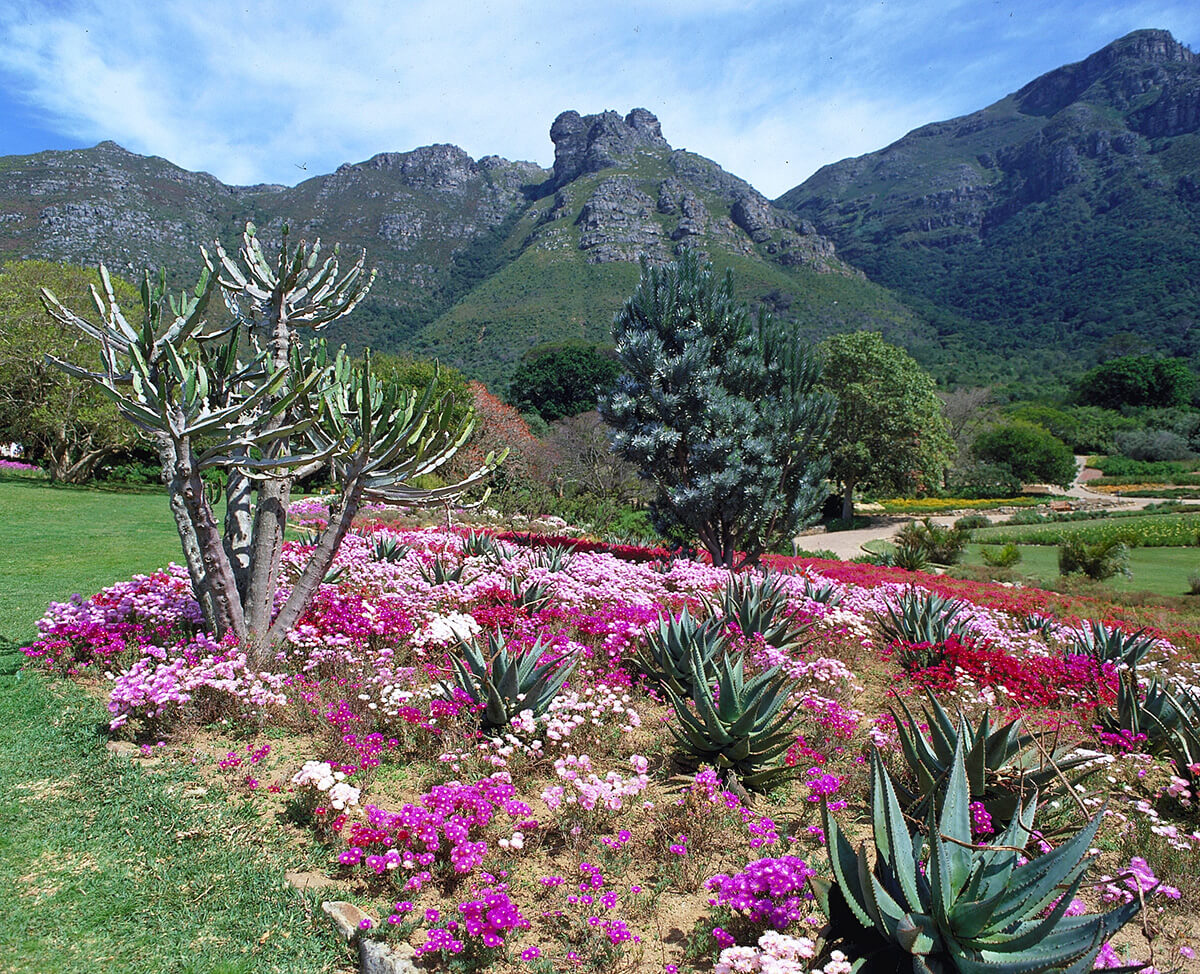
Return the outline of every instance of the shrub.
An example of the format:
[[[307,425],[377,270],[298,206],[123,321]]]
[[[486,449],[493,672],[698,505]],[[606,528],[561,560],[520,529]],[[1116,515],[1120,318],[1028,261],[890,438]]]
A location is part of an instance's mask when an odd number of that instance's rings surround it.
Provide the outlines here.
[[[983,462],[1006,466],[1014,476],[1025,482],[1040,482],[1062,485],[1071,484],[1075,475],[1075,459],[1069,448],[1045,428],[1021,421],[1014,421],[1008,424],[996,426],[977,437],[973,446],[974,455]]]
[[[986,515],[980,514],[970,514],[959,518],[954,523],[954,527],[965,530],[971,530],[989,526],[993,523]]]
[[[1187,440],[1178,434],[1168,430],[1154,429],[1121,432],[1116,434],[1115,439],[1117,447],[1124,456],[1136,461],[1154,462],[1186,460],[1193,455]]]
[[[949,477],[948,490],[955,495],[969,499],[1000,498],[1011,498],[1020,494],[1022,485],[1020,480],[1006,464],[975,461],[961,465],[954,470]]]
[[[1015,544],[1009,543],[1002,546],[982,546],[979,552],[985,565],[995,568],[1008,568],[1020,562],[1022,558],[1020,550]]]
[[[970,538],[970,531],[959,527],[945,527],[934,524],[928,516],[920,522],[912,522],[904,527],[897,536],[899,546],[910,545],[919,547],[930,561],[943,565],[957,564]]]
[[[1196,595],[1200,595],[1200,571],[1194,571],[1188,575],[1189,594]]]
[[[1128,575],[1128,547],[1121,539],[1111,538],[1089,544],[1079,536],[1065,538],[1058,548],[1059,575],[1081,573],[1095,580],[1105,580],[1119,574]]]

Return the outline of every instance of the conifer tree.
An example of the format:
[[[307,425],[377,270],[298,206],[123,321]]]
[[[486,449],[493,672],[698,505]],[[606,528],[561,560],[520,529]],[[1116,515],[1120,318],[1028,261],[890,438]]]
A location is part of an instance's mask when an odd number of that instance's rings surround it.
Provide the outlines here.
[[[680,529],[701,542],[717,565],[733,568],[756,562],[760,555],[810,521],[827,492],[823,485],[829,465],[825,444],[835,405],[831,396],[817,389],[821,367],[800,339],[796,326],[779,322],[761,311],[756,318],[734,298],[731,275],[720,278],[692,252],[686,250],[676,264],[652,268],[643,260],[640,286],[616,317],[612,328],[618,359],[626,371],[600,403],[601,415],[612,428],[613,448],[656,486],[650,514],[660,532]]]

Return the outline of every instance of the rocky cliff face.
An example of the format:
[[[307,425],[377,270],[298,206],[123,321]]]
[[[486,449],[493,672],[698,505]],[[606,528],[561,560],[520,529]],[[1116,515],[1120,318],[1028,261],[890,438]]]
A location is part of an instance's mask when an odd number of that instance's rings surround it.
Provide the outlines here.
[[[1009,348],[1074,340],[1094,355],[1102,341],[1122,330],[1143,334],[1151,347],[1191,355],[1188,319],[1196,314],[1179,295],[1194,292],[1199,261],[1196,188],[1200,183],[1200,57],[1163,30],[1144,30],[1128,35],[1082,61],[1048,72],[996,104],[964,117],[924,126],[878,152],[828,166],[776,202],[835,241],[841,254],[874,279],[963,318],[986,343]]]
[[[75,152],[52,152],[0,160],[0,258],[35,256],[90,264],[100,260],[130,277],[145,267],[166,267],[180,284],[195,278],[198,245],[218,237],[229,242],[249,219],[266,241],[276,240],[286,220],[293,237],[320,237],[350,253],[364,248],[380,275],[370,297],[351,318],[331,329],[330,340],[434,355],[497,383],[529,346],[573,336],[605,342],[612,313],[635,285],[641,255],[659,263],[673,259],[684,246],[697,248],[722,267],[737,259],[751,297],[770,294],[792,313],[888,328],[891,314],[909,321],[905,311],[836,257],[832,243],[817,234],[812,224],[775,207],[752,187],[704,157],[671,149],[654,114],[637,108],[627,114],[563,112],[550,128],[556,156],[552,171],[494,156],[473,159],[457,146],[442,144],[379,154],[293,186],[231,187],[163,161],[134,155],[111,143]],[[852,300],[830,316],[831,299],[805,304],[803,274],[834,275],[864,291],[858,308],[889,309],[860,318]]]

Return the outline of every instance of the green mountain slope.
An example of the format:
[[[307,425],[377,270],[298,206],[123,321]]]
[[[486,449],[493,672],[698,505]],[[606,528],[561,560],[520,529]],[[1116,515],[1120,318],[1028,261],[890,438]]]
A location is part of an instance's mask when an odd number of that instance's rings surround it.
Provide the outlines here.
[[[934,321],[943,337],[959,336],[1004,358],[1008,376],[1077,370],[1110,352],[1131,346],[1190,356],[1200,349],[1196,327],[1200,299],[1200,58],[1163,31],[1137,31],[1080,62],[1050,72],[994,105],[961,118],[922,127],[883,150],[826,167],[776,202],[836,241],[840,254]]]

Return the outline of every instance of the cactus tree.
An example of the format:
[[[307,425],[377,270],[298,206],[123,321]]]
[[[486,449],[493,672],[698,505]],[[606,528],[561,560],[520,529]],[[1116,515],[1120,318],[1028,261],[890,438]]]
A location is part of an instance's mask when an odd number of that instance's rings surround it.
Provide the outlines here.
[[[119,307],[106,269],[100,266],[104,294],[92,289],[99,324],[70,311],[44,288],[41,297],[51,316],[84,332],[101,346],[101,367],[95,373],[56,359],[50,360],[74,376],[87,379],[115,401],[122,414],[155,441],[193,587],[214,633],[233,636],[260,662],[266,661],[315,595],[364,497],[445,499],[479,481],[497,463],[493,456],[466,481],[428,493],[405,483],[448,460],[469,434],[472,422],[453,423],[449,401],[434,402],[432,385],[423,394],[383,384],[371,372],[369,352],[357,366],[341,352],[331,356],[321,340],[301,341],[298,329],[318,330],[350,312],[368,291],[374,275],[364,275],[365,254],[343,275],[336,252],[322,261],[320,244],[289,246],[285,227],[276,260],[267,260],[252,224],[247,224],[238,261],[217,244],[214,258],[202,250],[205,267],[192,294],[168,295],[163,274],[155,281],[147,271],[141,288],[141,321],[134,327]],[[280,612],[271,619],[280,575],[286,508],[294,481],[329,463],[341,488],[340,501]],[[225,520],[219,523],[201,477],[212,468],[227,474]],[[212,328],[204,317],[213,291],[219,288],[234,319],[228,327]]]

